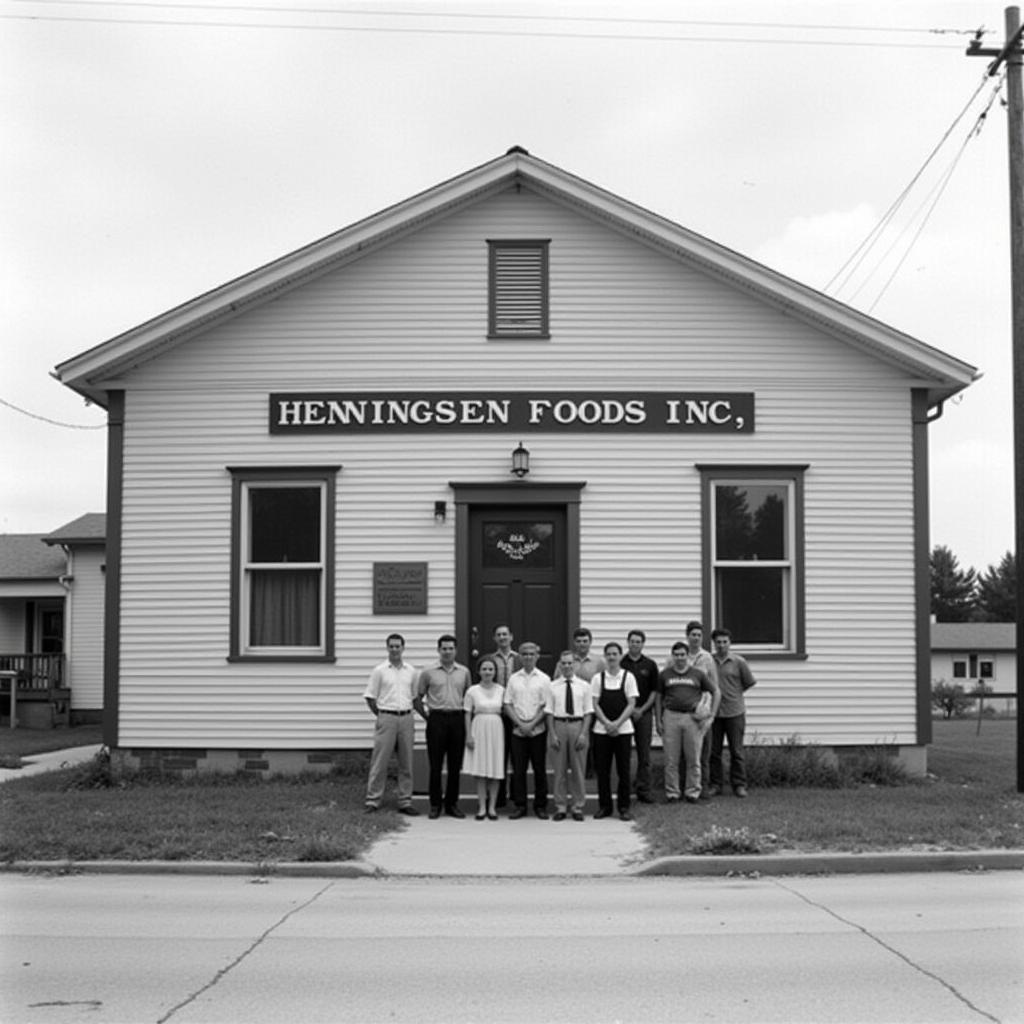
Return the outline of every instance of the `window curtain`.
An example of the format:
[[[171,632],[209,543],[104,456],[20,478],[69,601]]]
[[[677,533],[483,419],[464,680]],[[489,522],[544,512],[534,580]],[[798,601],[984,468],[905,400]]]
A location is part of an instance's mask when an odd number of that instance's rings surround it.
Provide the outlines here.
[[[320,644],[319,631],[320,612],[319,605],[319,570],[257,570],[252,572],[250,602],[250,641],[253,646],[316,647]]]

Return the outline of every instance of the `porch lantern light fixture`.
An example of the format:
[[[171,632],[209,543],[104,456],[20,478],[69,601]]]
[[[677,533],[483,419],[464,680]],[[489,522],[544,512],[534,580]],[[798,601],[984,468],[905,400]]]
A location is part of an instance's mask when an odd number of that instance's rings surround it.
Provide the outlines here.
[[[434,504],[434,519],[435,525],[440,526],[446,522],[446,502],[442,500],[437,500]]]
[[[511,452],[512,464],[511,473],[519,479],[521,479],[529,473],[530,469],[529,465],[530,453],[520,441],[518,447]]]

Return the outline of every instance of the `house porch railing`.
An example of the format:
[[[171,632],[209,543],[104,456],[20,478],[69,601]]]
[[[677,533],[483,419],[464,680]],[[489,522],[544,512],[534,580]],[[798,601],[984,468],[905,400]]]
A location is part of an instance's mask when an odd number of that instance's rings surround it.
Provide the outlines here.
[[[12,654],[0,653],[0,671],[12,671],[17,673],[18,688],[19,692],[41,691],[46,692],[52,687],[63,687],[65,676],[65,654]]]

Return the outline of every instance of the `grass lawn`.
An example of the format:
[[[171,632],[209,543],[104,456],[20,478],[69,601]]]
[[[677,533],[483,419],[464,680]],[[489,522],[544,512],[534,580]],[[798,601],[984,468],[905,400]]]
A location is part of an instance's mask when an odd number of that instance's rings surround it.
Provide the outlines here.
[[[718,830],[717,844],[726,852],[740,844],[767,852],[779,850],[854,852],[885,850],[959,850],[993,848],[1024,848],[1024,794],[1016,793],[1016,721],[1011,719],[985,719],[977,735],[975,718],[934,722],[933,744],[929,749],[929,776],[903,785],[826,789],[813,787],[752,789],[747,801],[727,795],[696,805],[658,805],[637,807],[637,820],[655,856],[704,851]]]
[[[335,861],[358,857],[380,834],[402,826],[393,804],[375,815],[363,814],[363,801],[368,754],[357,751],[331,775],[257,780],[233,776],[179,781],[131,779],[107,788],[68,788],[69,783],[94,781],[95,767],[59,771],[0,785],[0,860],[238,860],[255,863],[282,861]],[[929,752],[929,779],[893,786],[754,788],[746,801],[727,795],[699,805],[641,805],[635,808],[637,823],[655,856],[696,852],[782,851],[1024,848],[1024,795],[1016,794],[1016,721],[1005,719],[985,720],[978,736],[975,719],[934,722],[934,743]],[[55,735],[79,743],[79,730],[36,733],[41,743]],[[12,751],[12,736],[0,737],[0,754]]]

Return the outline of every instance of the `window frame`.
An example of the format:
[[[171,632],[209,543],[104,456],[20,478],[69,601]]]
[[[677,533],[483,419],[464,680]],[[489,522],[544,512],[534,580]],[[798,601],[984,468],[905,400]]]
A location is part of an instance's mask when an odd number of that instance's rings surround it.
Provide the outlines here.
[[[488,331],[487,336],[489,340],[550,340],[550,239],[488,239]],[[537,298],[538,313],[540,324],[538,329],[518,330],[502,327],[500,312],[502,283],[499,277],[500,267],[499,263],[501,254],[513,250],[532,250],[538,252],[540,263],[539,294]]]
[[[231,554],[229,662],[335,662],[335,540],[336,476],[341,466],[302,466],[298,467],[228,467],[232,485],[231,512]],[[293,563],[292,568],[317,567],[320,572],[319,632],[320,642],[315,646],[256,646],[249,643],[250,573],[260,565],[247,561],[249,530],[249,494],[252,489],[293,489],[313,486],[320,490],[320,560],[315,563]]]
[[[717,621],[717,569],[732,567],[750,568],[755,565],[767,568],[783,567],[786,604],[783,609],[783,642],[779,644],[744,643],[741,636],[734,638],[733,647],[738,653],[763,659],[806,660],[805,573],[805,475],[809,465],[742,465],[696,464],[701,476],[703,619],[709,631],[719,626],[735,628]],[[786,485],[789,493],[789,511],[786,525],[789,558],[769,562],[719,561],[716,556],[715,487],[721,485],[773,486]]]

